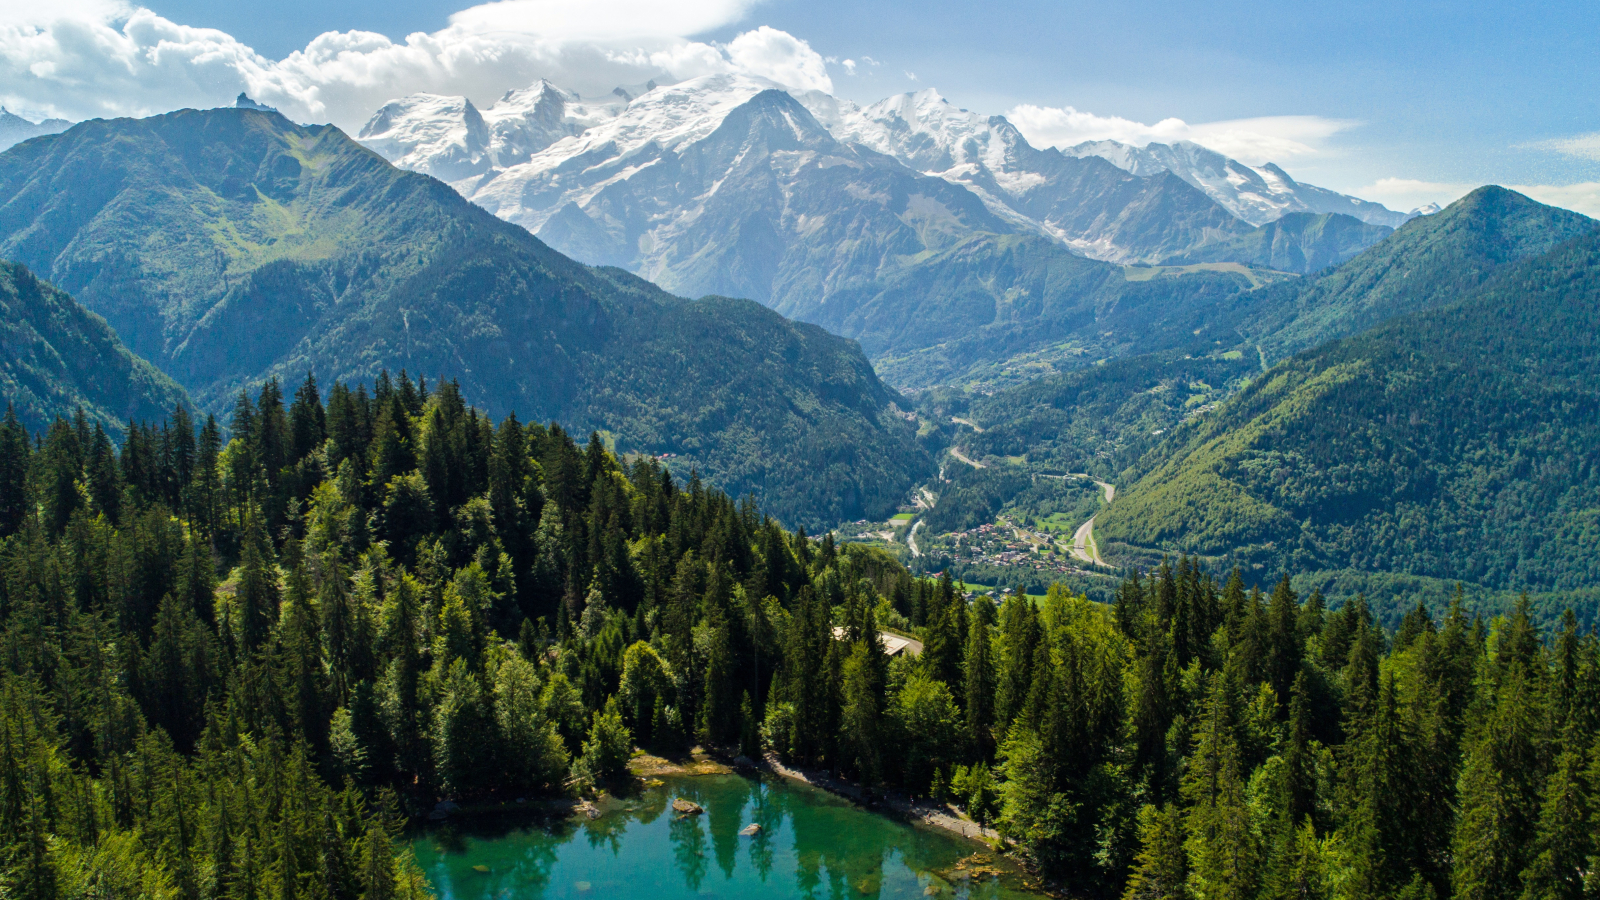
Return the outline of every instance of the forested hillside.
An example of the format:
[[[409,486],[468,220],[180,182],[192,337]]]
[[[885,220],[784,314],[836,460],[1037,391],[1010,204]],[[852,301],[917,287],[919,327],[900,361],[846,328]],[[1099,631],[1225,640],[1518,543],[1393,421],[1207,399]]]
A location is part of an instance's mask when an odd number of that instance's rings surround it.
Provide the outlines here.
[[[30,430],[40,430],[62,412],[81,408],[89,422],[119,439],[130,421],[157,420],[178,405],[189,406],[188,397],[179,385],[127,349],[103,319],[80,306],[71,297],[40,280],[22,265],[0,261],[0,398],[13,407],[21,423]]]
[[[857,346],[742,300],[684,301],[618,269],[590,269],[560,255],[517,226],[500,221],[430,177],[399,171],[331,126],[301,127],[274,113],[238,108],[92,122],[0,152],[0,255],[28,264],[108,320],[125,342],[187,387],[201,408],[223,414],[240,388],[256,391],[267,378],[298,381],[311,371],[323,379],[371,383],[382,370],[454,374],[465,396],[498,417],[509,412],[609,432],[621,450],[677,454],[736,496],[757,491],[772,513],[795,525],[886,514],[931,463]]]
[[[442,799],[494,799],[617,784],[634,745],[673,754],[691,742],[829,768],[864,785],[950,799],[1009,838],[1014,853],[1076,897],[1579,897],[1598,847],[1588,812],[1600,799],[1588,770],[1600,706],[1600,644],[1569,621],[1542,639],[1523,608],[1493,622],[1417,608],[1391,637],[1357,600],[1331,614],[1281,581],[1268,597],[1235,574],[1222,583],[1185,560],[1123,583],[1109,608],[1052,589],[1045,601],[964,602],[951,583],[915,580],[885,555],[787,533],[750,505],[544,426],[489,420],[463,404],[457,387],[381,378],[376,391],[303,383],[288,404],[276,383],[237,401],[227,446],[213,421],[136,428],[119,455],[81,423],[55,421],[36,449],[12,416],[0,432],[0,841],[0,877],[14,896],[425,898],[430,890],[412,860],[394,854],[401,821]],[[885,626],[921,637],[922,655],[888,659],[875,635]]]
[[[1390,227],[1365,223],[1349,215],[1328,213],[1320,214],[1298,212],[1290,213],[1240,236],[1190,249],[1163,260],[1164,265],[1181,265],[1214,262],[1235,262],[1280,271],[1308,274],[1341,264],[1382,240],[1394,231]]]
[[[1399,572],[1521,590],[1570,590],[1600,583],[1600,553],[1593,535],[1600,506],[1600,481],[1592,449],[1600,439],[1600,368],[1596,364],[1600,326],[1600,237],[1592,234],[1500,272],[1460,305],[1400,318],[1369,332],[1302,354],[1270,370],[1213,415],[1185,428],[1124,476],[1123,493],[1096,526],[1103,548],[1112,540],[1141,547],[1179,548],[1212,556],[1230,555],[1280,571],[1327,569]]]
[[[1125,358],[1045,378],[988,396],[973,398],[970,415],[985,431],[960,435],[959,442],[971,457],[1022,457],[1034,470],[1055,474],[1080,472],[1111,481],[1181,423],[1208,411],[1257,371],[1255,361],[1233,354],[1194,356],[1169,352]]]
[[[1392,235],[1330,273],[1306,282],[1276,285],[1242,297],[1232,326],[1271,363],[1334,339],[1358,333],[1391,317],[1452,304],[1462,299],[1502,266],[1546,253],[1564,241],[1595,229],[1598,223],[1581,214],[1540,204],[1518,193],[1493,185],[1482,187],[1438,213],[1410,220]]]
[[[1258,277],[1241,266],[1177,268],[1118,268],[1060,253],[1041,238],[1009,238],[990,242],[971,242],[932,257],[902,279],[886,277],[873,296],[852,312],[859,324],[904,334],[925,333],[924,320],[936,316],[964,318],[970,326],[953,337],[922,349],[882,351],[873,362],[886,381],[909,390],[954,384],[986,393],[1027,383],[1047,373],[1076,369],[1096,361],[1174,349],[1210,352],[1219,346],[1199,323],[1230,312]],[[1238,335],[1224,329],[1228,347],[1237,342]]]

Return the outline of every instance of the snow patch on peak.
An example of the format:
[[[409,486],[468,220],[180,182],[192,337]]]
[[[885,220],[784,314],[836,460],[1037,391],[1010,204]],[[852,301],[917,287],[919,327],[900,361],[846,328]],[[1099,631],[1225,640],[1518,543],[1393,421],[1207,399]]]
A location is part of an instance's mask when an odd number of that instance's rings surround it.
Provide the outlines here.
[[[520,162],[562,138],[575,135],[618,114],[627,105],[611,97],[598,103],[583,103],[579,97],[542,80],[527,88],[509,91],[482,113],[465,97],[419,93],[391,101],[378,110],[356,138],[398,166],[453,182]]]
[[[551,167],[570,157],[610,147],[615,148],[612,155],[626,156],[649,144],[668,150],[676,149],[704,138],[713,132],[732,111],[765,90],[782,89],[774,82],[751,76],[725,73],[697,77],[674,85],[655,88],[632,100],[614,116],[589,127],[580,134],[547,147],[526,163],[536,170]]]
[[[1005,118],[966,111],[953,106],[932,87],[920,91],[893,96],[864,107],[817,92],[802,93],[796,97],[839,140],[860,145],[895,158],[921,171],[964,184],[970,182],[974,165],[992,174],[1002,190],[1022,190],[1031,179],[1019,179],[1018,149],[1032,150]]]
[[[358,140],[400,167],[426,173],[445,180],[464,177],[486,168],[489,132],[483,117],[466,97],[419,93],[391,101],[378,110],[357,135]]]

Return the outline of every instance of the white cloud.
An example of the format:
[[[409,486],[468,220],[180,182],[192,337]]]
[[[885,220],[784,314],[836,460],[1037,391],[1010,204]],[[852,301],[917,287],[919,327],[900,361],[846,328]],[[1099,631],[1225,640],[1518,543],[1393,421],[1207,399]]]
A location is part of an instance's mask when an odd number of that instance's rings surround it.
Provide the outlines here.
[[[1380,179],[1352,193],[1356,196],[1382,203],[1392,208],[1403,210],[1414,210],[1432,203],[1445,207],[1480,185],[1469,183],[1423,181],[1423,180],[1388,177]]]
[[[1549,150],[1569,156],[1593,160],[1600,160],[1600,131],[1571,137],[1531,142],[1518,145],[1519,148]]]
[[[1086,141],[1113,140],[1139,147],[1154,142],[1192,141],[1249,164],[1284,161],[1318,153],[1323,142],[1334,134],[1353,126],[1353,122],[1306,115],[1264,117],[1191,124],[1175,117],[1148,124],[1117,116],[1102,116],[1068,107],[1044,107],[1023,103],[1005,114],[1032,144],[1066,148]]]
[[[782,31],[766,26],[739,35],[727,45],[726,52],[733,67],[749,74],[765,77],[784,85],[801,90],[819,90],[831,94],[833,87],[822,57],[804,41]]]
[[[857,64],[855,60],[847,58],[842,61],[841,64],[849,75],[855,75]]]
[[[1600,218],[1600,182],[1586,182],[1567,185],[1540,185],[1508,186],[1542,203],[1576,211],[1595,218]]]
[[[906,70],[903,75],[909,80],[914,82],[918,80],[918,76],[913,72]]]
[[[282,60],[268,59],[223,31],[179,25],[149,10],[118,0],[63,0],[46,4],[0,0],[0,103],[33,114],[79,119],[99,116],[144,115],[187,106],[205,107],[229,103],[240,90],[300,121],[331,121],[351,131],[388,99],[419,91],[467,96],[487,105],[507,90],[544,78],[584,94],[606,93],[615,85],[674,80],[715,72],[740,70],[801,89],[833,89],[821,56],[804,41],[767,26],[743,33],[724,46],[689,40],[692,35],[738,22],[756,0],[695,0],[665,5],[653,0],[502,0],[457,12],[440,32],[411,34],[399,42],[369,31],[326,32]]]
[[[1463,182],[1436,182],[1397,178],[1384,178],[1354,192],[1358,196],[1382,202],[1394,208],[1413,209],[1429,203],[1447,205],[1477,188],[1480,184]],[[1545,204],[1572,210],[1600,219],[1600,183],[1585,182],[1568,185],[1529,185],[1507,184],[1503,186]]]
[[[687,37],[740,21],[756,3],[752,0],[677,0],[671,3],[647,0],[500,0],[469,8],[451,15],[448,23],[455,29],[476,34],[537,34],[548,40],[608,42],[654,38]]]

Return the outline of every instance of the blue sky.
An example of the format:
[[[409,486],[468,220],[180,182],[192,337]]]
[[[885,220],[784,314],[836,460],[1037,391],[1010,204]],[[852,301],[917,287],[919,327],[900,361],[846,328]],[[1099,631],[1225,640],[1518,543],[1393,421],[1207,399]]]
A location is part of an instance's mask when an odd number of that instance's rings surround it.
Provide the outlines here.
[[[566,47],[550,73],[558,83],[620,77],[612,64],[584,67],[583,41],[610,49],[636,44],[654,52],[688,45],[722,47],[759,25],[779,29],[824,57],[832,92],[861,102],[932,86],[959,106],[999,114],[1033,106],[1036,144],[1055,139],[1045,124],[1062,109],[1144,125],[1175,118],[1213,137],[1239,122],[1288,142],[1259,148],[1298,178],[1405,208],[1428,199],[1447,200],[1476,184],[1494,182],[1546,191],[1540,198],[1599,214],[1600,144],[1600,3],[1529,3],[1399,2],[1273,3],[1227,0],[1202,4],[1136,0],[1121,2],[893,3],[882,0],[708,0],[637,7],[638,0],[522,0],[479,7],[478,44],[508,30],[537,30],[556,17]],[[370,31],[401,44],[413,31],[438,36],[461,31],[460,10],[468,5],[409,0],[220,4],[195,0],[145,0],[150,12],[170,25],[217,29],[260,58],[235,64],[243,78],[283,83],[290,76],[253,74],[262,61],[281,61],[326,32]],[[295,71],[317,113],[346,127],[383,92],[384,69],[305,74],[313,63],[303,61]],[[190,62],[191,71],[169,67],[145,75],[129,101],[150,112],[162,105],[164,73],[183,84],[172,104],[235,86],[210,63]],[[0,69],[0,95],[12,105],[83,116],[66,95],[53,98],[36,70]],[[487,100],[539,68],[530,63],[501,73],[482,68],[433,88]],[[128,6],[109,0],[66,0],[92,17],[114,7],[110,26],[129,34]],[[414,73],[393,78],[395,93],[420,89]],[[665,20],[625,25],[651,16],[639,11],[665,9]],[[1231,148],[1242,158],[1252,152],[1248,141]]]

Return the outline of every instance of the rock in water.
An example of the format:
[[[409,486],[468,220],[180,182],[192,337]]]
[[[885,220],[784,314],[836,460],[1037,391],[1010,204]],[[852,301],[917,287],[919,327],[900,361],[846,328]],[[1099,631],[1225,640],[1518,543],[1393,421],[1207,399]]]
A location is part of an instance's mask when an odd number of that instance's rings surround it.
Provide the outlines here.
[[[698,815],[703,812],[703,808],[698,804],[692,801],[682,798],[675,798],[672,803],[672,807],[675,812],[686,815]]]
[[[762,827],[758,824],[752,823],[740,831],[740,834],[744,836],[753,836],[758,834],[762,831]]]

